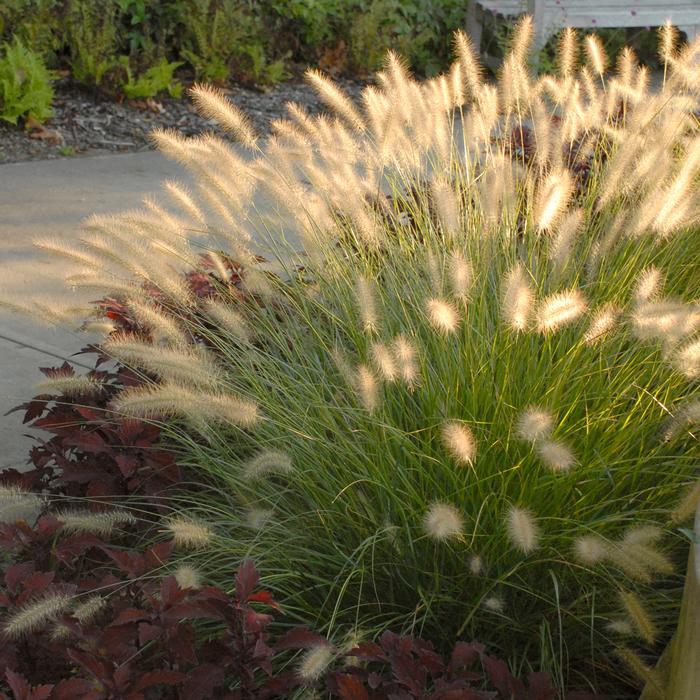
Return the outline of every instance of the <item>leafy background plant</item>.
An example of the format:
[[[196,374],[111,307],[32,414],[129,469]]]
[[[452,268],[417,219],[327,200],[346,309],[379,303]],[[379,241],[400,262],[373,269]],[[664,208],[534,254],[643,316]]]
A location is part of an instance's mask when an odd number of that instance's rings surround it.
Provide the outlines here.
[[[52,112],[51,105],[53,97],[52,74],[46,67],[39,56],[26,47],[17,36],[13,42],[4,44],[0,53],[0,119],[16,124],[19,118],[24,117],[42,121],[50,117]]]

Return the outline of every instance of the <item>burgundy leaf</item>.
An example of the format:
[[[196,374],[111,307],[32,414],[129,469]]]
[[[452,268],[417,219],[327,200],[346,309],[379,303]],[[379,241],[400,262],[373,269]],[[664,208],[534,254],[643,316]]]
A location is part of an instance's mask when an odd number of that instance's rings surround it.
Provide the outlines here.
[[[174,686],[183,683],[187,678],[187,674],[170,670],[158,670],[149,672],[143,674],[133,688],[133,692],[137,692],[158,685],[163,685]]]
[[[334,680],[337,686],[337,691],[340,697],[344,700],[369,700],[369,695],[361,679],[355,675],[345,674],[339,673],[334,675]]]
[[[210,698],[216,697],[215,692],[224,682],[224,671],[223,667],[213,664],[204,664],[189,671],[182,690],[182,697],[191,700],[207,700]]]
[[[236,575],[236,596],[241,601],[247,601],[249,597],[252,593],[259,580],[259,574],[252,559],[246,559],[240,566]]]

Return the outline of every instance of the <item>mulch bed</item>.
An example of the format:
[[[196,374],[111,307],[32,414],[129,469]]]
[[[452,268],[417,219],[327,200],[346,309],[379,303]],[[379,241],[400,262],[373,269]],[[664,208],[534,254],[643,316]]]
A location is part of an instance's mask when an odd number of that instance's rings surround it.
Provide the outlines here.
[[[55,84],[54,116],[44,125],[26,129],[26,125],[15,126],[0,120],[0,163],[59,158],[102,153],[144,151],[152,148],[148,134],[156,127],[176,128],[184,134],[191,135],[216,128],[214,123],[197,115],[186,96],[182,99],[164,98],[120,102],[85,91],[68,79],[63,79]],[[259,133],[268,134],[270,121],[285,115],[285,103],[290,101],[299,103],[313,113],[321,111],[323,106],[312,88],[302,81],[295,80],[284,83],[265,91],[232,85],[226,90],[231,100],[245,112]],[[354,97],[359,97],[363,83],[341,80],[340,84]]]

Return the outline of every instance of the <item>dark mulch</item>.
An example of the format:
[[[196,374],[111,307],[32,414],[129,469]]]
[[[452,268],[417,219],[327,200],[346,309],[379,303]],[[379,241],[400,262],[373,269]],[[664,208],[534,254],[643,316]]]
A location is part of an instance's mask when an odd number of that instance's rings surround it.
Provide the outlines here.
[[[183,133],[191,135],[215,128],[214,122],[202,118],[195,113],[188,99],[159,98],[148,100],[120,102],[87,92],[64,78],[55,85],[54,115],[42,128],[28,129],[0,121],[0,163],[68,157],[113,152],[131,152],[151,149],[149,132],[158,127],[176,128]],[[284,83],[265,91],[237,86],[227,88],[230,99],[244,111],[261,134],[269,133],[269,122],[284,115],[286,102],[298,102],[314,114],[322,110],[322,104],[312,89],[306,83],[297,80]],[[353,97],[359,96],[363,85],[357,82],[338,81]]]

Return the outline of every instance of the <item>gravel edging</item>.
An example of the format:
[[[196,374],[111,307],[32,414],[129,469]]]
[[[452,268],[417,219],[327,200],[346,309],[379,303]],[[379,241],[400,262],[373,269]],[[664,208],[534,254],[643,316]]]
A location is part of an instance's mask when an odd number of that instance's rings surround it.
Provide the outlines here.
[[[147,100],[118,102],[88,93],[65,78],[55,84],[54,115],[41,129],[29,130],[0,121],[0,164],[7,163],[109,153],[120,153],[144,151],[153,148],[148,134],[157,127],[174,128],[186,135],[192,135],[217,128],[215,123],[197,115],[188,98],[176,99],[167,97]],[[323,105],[312,87],[302,81],[289,81],[265,91],[236,86],[227,87],[226,91],[229,97],[248,117],[256,130],[262,135],[268,134],[271,120],[284,116],[286,102],[297,102],[312,113],[322,112]],[[339,84],[354,98],[358,98],[365,84],[353,81],[338,80]]]

